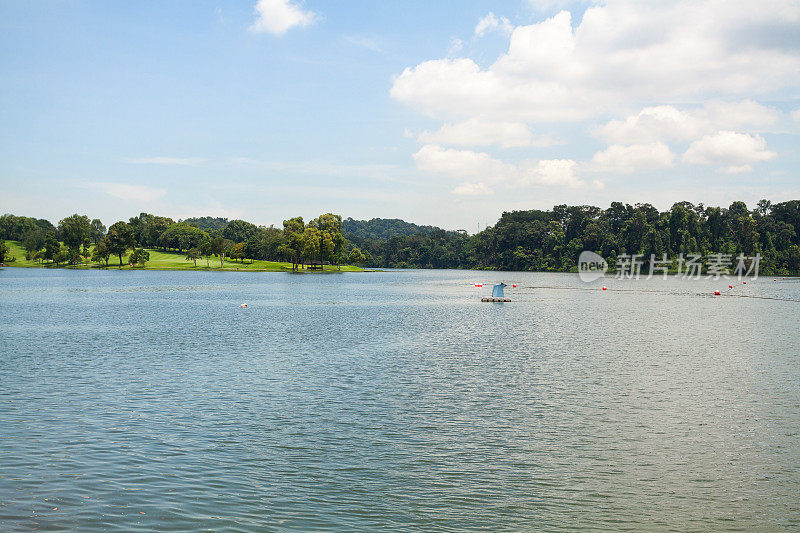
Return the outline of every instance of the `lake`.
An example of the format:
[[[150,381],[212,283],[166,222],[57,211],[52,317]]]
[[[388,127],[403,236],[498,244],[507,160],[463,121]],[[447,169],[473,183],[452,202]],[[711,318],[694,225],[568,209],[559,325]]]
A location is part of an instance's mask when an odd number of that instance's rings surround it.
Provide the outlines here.
[[[800,529],[800,301],[799,281],[763,278],[743,284],[734,280],[601,280],[585,285],[573,274],[423,271],[303,275],[260,273],[58,270],[8,268],[0,271],[0,528],[4,530],[347,530],[571,530],[589,527],[620,530]],[[506,291],[510,304],[480,303],[496,279],[519,285]]]

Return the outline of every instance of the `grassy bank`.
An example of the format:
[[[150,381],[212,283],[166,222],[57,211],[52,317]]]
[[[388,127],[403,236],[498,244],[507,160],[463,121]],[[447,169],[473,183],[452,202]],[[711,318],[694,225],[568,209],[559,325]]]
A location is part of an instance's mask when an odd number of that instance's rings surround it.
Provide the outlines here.
[[[128,270],[164,270],[231,271],[274,272],[292,272],[292,263],[255,260],[251,264],[249,260],[238,261],[226,260],[223,268],[220,268],[220,262],[218,258],[213,258],[207,263],[205,258],[197,259],[197,266],[191,261],[186,261],[184,253],[164,252],[159,250],[149,249],[150,259],[144,267],[138,266],[134,267],[124,264],[121,269]],[[53,263],[38,263],[32,260],[25,260],[25,251],[19,242],[11,241],[5,241],[9,249],[9,255],[15,257],[15,261],[7,262],[7,266],[14,267],[47,268],[57,268]],[[76,265],[69,265],[61,264],[58,268],[87,269],[96,269],[107,268],[119,269],[119,257],[111,257],[107,267],[93,262],[87,262]],[[350,265],[341,265],[341,272],[360,272],[365,270],[359,267]],[[323,268],[325,272],[340,272],[339,267],[327,265]]]

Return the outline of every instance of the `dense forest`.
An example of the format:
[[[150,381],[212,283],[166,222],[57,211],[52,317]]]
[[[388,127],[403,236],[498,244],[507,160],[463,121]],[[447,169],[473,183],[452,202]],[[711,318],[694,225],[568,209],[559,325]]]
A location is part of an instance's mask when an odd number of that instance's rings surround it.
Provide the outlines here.
[[[497,223],[475,235],[412,224],[396,219],[344,220],[338,215],[326,214],[305,223],[301,216],[284,221],[283,228],[257,226],[244,220],[204,217],[180,221],[145,213],[107,228],[98,220],[75,214],[60,221],[57,227],[47,220],[11,215],[0,216],[0,238],[21,242],[29,255],[44,261],[71,263],[92,260],[100,262],[112,255],[121,257],[129,252],[144,254],[147,247],[186,253],[188,257],[208,257],[289,261],[294,265],[312,261],[359,264],[377,267],[414,268],[465,268],[507,270],[574,271],[581,250],[596,251],[613,266],[619,254],[642,254],[646,271],[650,257],[676,259],[681,255],[696,254],[705,257],[715,254],[761,256],[760,271],[766,273],[800,274],[800,200],[773,204],[763,199],[751,210],[742,202],[735,202],[726,208],[679,202],[663,213],[650,204],[629,205],[614,201],[608,208],[559,205],[552,209],[504,212]]]
[[[349,238],[358,239],[385,240],[395,236],[409,236],[417,234],[429,234],[442,229],[432,226],[421,226],[398,219],[389,219],[375,218],[368,221],[361,221],[348,218],[342,222],[342,230]]]
[[[705,257],[715,254],[755,256],[761,254],[760,268],[763,273],[800,273],[800,200],[774,204],[762,199],[751,211],[743,202],[735,202],[726,208],[679,202],[663,213],[648,203],[632,205],[614,202],[607,208],[559,205],[548,211],[537,210],[504,212],[496,224],[473,236],[439,229],[411,234],[398,234],[376,238],[359,236],[371,233],[370,226],[377,226],[376,233],[386,221],[350,222],[360,231],[344,235],[369,258],[371,265],[380,267],[455,268],[550,271],[570,271],[575,269],[578,256],[582,250],[596,251],[612,266],[619,254],[642,254],[647,271],[650,257],[677,259],[680,254],[695,254]]]

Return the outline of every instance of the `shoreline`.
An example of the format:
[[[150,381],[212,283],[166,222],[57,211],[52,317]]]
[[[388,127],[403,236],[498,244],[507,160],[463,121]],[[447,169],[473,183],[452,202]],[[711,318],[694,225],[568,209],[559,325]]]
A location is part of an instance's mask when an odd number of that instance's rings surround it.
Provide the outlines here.
[[[52,264],[40,265],[18,265],[3,263],[0,268],[38,269],[51,270],[79,270],[102,271],[169,271],[200,272],[217,272],[264,273],[264,272],[302,274],[340,274],[349,273],[380,272],[380,269],[368,269],[349,266],[341,270],[333,269],[321,271],[317,270],[313,271],[303,269],[293,270],[289,268],[233,268],[195,267],[191,266],[187,268],[172,267],[127,266],[119,267],[115,265],[106,267],[91,265],[61,265],[57,266]]]

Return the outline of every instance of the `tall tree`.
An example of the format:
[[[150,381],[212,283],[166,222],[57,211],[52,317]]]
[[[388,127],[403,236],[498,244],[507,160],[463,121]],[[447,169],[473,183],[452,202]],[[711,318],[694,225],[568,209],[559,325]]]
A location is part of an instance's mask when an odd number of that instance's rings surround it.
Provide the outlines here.
[[[197,259],[201,258],[202,256],[201,251],[197,248],[193,248],[189,250],[188,250],[186,254],[186,260],[192,260],[194,263],[194,267],[198,266],[197,265]]]
[[[55,261],[56,256],[59,254],[61,246],[57,239],[54,231],[50,231],[52,232],[48,232],[45,238],[43,259],[48,260]]]
[[[91,257],[92,260],[98,263],[105,262],[105,266],[107,267],[111,253],[108,244],[107,240],[104,238],[96,244]]]
[[[111,254],[119,257],[119,268],[122,268],[123,262],[123,255],[130,249],[134,248],[136,243],[133,229],[130,224],[123,221],[119,221],[109,227],[107,236],[108,248]]]
[[[92,227],[89,218],[85,215],[74,214],[61,220],[58,227],[63,242],[73,253],[78,250],[81,246],[86,244],[90,241],[91,229]]]
[[[99,219],[93,219],[91,222],[90,236],[93,243],[97,245],[104,236],[106,232],[106,228],[103,224]]]
[[[233,245],[233,242],[221,236],[217,236],[211,239],[211,247],[214,255],[218,256],[220,260],[220,268],[223,268],[226,256],[228,255]]]
[[[284,231],[284,242],[281,249],[287,256],[291,258],[292,268],[295,271],[304,252],[304,236],[305,226],[302,217],[296,217],[283,221]]]

